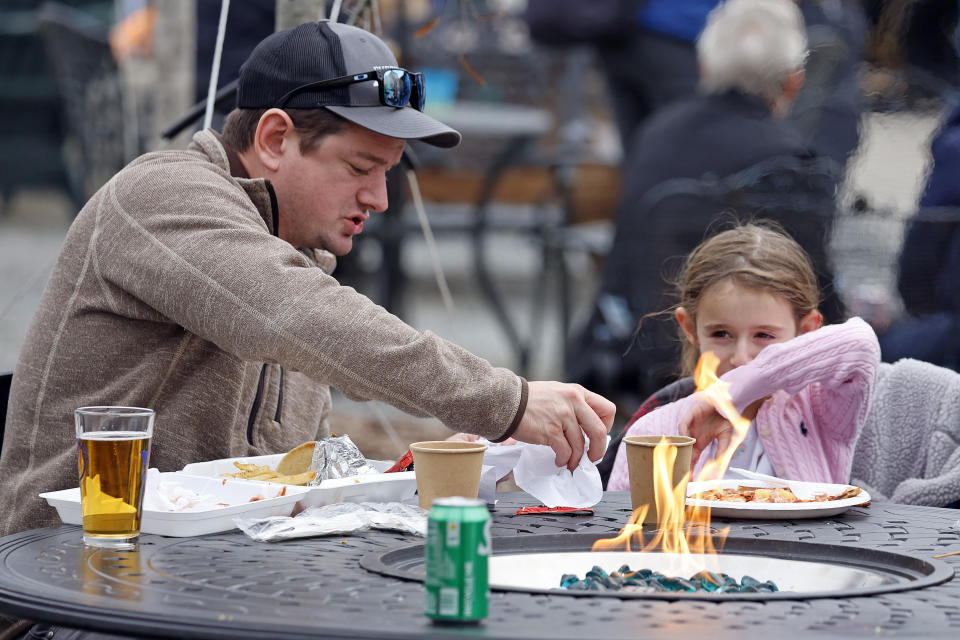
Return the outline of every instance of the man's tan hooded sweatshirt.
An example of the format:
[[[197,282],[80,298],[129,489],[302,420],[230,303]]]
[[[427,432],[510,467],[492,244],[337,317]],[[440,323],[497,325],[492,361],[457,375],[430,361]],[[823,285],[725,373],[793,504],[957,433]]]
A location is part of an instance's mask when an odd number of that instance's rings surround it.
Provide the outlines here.
[[[431,333],[417,331],[330,275],[335,259],[326,251],[299,251],[275,235],[275,198],[266,180],[233,177],[227,151],[213,132],[198,132],[188,150],[150,153],[132,162],[92,197],[71,227],[24,344],[15,372],[0,465],[0,531],[4,534],[58,522],[55,512],[36,494],[78,485],[73,409],[86,405],[127,405],[153,408],[157,413],[150,465],[169,472],[195,461],[283,452],[305,441],[328,436],[329,384],[355,400],[380,399],[412,414],[435,416],[449,427],[496,439],[513,430],[524,409],[527,387],[522,379]],[[233,175],[244,175],[236,160]]]

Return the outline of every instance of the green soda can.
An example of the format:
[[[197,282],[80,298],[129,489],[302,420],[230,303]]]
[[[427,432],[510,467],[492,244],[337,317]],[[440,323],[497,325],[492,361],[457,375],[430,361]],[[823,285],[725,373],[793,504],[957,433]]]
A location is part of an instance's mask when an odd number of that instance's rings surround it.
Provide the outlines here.
[[[485,503],[481,500],[459,497],[435,499],[428,519],[426,547],[425,614],[436,622],[477,623],[488,615],[489,601],[488,557],[490,553],[490,516]]]

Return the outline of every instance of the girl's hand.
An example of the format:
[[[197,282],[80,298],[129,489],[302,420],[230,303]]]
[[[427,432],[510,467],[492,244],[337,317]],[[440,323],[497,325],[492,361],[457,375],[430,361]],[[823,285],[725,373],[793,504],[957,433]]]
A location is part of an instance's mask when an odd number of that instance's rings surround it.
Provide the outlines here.
[[[701,453],[716,439],[718,453],[723,452],[730,444],[733,433],[733,425],[715,410],[704,392],[698,392],[692,396],[691,406],[679,423],[678,430],[679,435],[693,437],[696,441],[693,445],[691,460],[691,471],[697,462]]]

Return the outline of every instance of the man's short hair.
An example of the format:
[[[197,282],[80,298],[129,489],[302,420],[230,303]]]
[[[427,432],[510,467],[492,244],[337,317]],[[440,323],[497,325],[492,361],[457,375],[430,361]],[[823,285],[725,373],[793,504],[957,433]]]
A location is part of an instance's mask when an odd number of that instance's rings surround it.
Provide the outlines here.
[[[807,42],[802,14],[793,0],[728,0],[711,11],[707,19],[707,23],[697,42],[697,52],[701,70],[701,86],[707,93],[720,93],[736,89],[771,102],[783,93],[783,82],[791,73],[803,68],[807,52]]]
[[[348,127],[348,122],[339,116],[323,108],[315,109],[284,109],[290,117],[299,136],[299,151],[304,154],[317,148],[324,137],[338,133]],[[236,108],[229,113],[224,124],[222,136],[225,142],[239,152],[244,152],[252,146],[256,130],[260,119],[267,109],[248,109]]]

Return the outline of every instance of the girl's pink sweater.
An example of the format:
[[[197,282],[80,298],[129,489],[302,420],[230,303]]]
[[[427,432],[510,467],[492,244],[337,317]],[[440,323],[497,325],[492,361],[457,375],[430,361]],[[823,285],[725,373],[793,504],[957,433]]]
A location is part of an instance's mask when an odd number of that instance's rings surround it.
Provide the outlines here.
[[[729,383],[734,405],[739,412],[758,399],[770,395],[759,410],[754,424],[763,447],[778,477],[798,480],[839,483],[848,483],[855,443],[866,417],[880,359],[880,351],[876,336],[871,327],[858,317],[843,324],[826,326],[783,343],[774,344],[762,350],[754,360],[723,375],[721,379]],[[627,435],[676,435],[679,422],[690,406],[691,396],[659,408],[642,417],[629,427]],[[608,490],[628,490],[629,486],[625,444],[621,443],[608,483]],[[715,441],[702,455],[696,466],[694,477],[705,462],[716,455]]]

